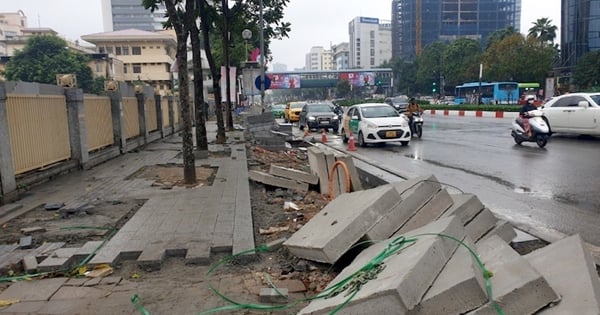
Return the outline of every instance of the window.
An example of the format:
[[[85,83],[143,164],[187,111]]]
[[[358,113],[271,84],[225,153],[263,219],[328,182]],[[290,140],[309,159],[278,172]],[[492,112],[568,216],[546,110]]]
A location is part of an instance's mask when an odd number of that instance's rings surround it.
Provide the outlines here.
[[[123,65],[123,72],[124,74],[128,73],[128,65]]]
[[[133,73],[141,73],[141,64],[137,63],[133,64],[132,63]]]
[[[105,53],[105,48],[103,47],[99,47],[99,53]]]
[[[133,46],[131,49],[132,55],[141,55],[141,48],[138,46]]]
[[[129,55],[129,47],[122,47],[122,54],[125,55]]]
[[[112,54],[113,52],[113,47],[111,46],[107,46],[106,49],[106,53]]]
[[[116,55],[122,55],[122,52],[121,47],[115,47],[115,51]]]

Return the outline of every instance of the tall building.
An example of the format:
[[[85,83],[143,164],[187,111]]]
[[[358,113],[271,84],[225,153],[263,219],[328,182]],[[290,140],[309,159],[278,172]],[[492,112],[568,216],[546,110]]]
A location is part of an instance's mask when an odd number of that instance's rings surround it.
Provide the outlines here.
[[[483,45],[489,35],[498,30],[511,26],[518,31],[520,27],[521,5],[521,0],[392,0],[392,36],[393,57],[399,57],[407,61],[413,61],[425,46],[437,41],[450,42],[458,38],[469,38],[478,39]]]
[[[332,46],[332,52],[334,68],[336,70],[349,69],[349,42],[344,42],[339,44]]]
[[[350,43],[349,47],[350,57],[350,68],[372,68],[380,66],[383,63],[390,60],[392,55],[391,42],[392,26],[390,22],[385,22],[381,21],[377,18],[365,17],[355,17],[349,24],[349,31]]]
[[[310,52],[306,54],[305,59],[305,70],[333,70],[333,63],[332,52],[323,48],[322,46],[315,46],[311,48]]]
[[[561,16],[561,46],[562,66],[571,69],[576,66],[578,60],[588,52],[595,51],[600,49],[600,0],[561,0],[562,13]]]
[[[0,55],[8,55],[8,46],[6,42],[7,40],[11,40],[17,38],[17,36],[22,35],[22,29],[27,28],[27,18],[23,11],[19,10],[18,12],[0,13]]]
[[[161,30],[163,29],[162,22],[166,21],[165,15],[166,11],[164,4],[159,4],[159,9],[154,12],[145,9],[141,4],[141,0],[102,0],[102,10],[104,31],[109,32],[130,29],[136,29],[148,31]]]

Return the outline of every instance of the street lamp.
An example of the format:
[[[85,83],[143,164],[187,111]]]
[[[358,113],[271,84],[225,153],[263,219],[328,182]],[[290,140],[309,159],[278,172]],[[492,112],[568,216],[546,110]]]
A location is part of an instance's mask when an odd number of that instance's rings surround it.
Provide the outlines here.
[[[247,47],[248,41],[249,40],[251,39],[253,34],[252,33],[249,29],[244,29],[242,32],[242,37],[245,41],[245,45],[246,61],[250,60],[249,59],[249,56]]]

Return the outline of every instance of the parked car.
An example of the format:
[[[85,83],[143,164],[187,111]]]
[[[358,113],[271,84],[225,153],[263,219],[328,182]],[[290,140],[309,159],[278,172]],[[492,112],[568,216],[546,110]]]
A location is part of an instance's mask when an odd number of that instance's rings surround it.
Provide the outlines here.
[[[542,110],[547,121],[550,127],[550,132],[557,133],[582,134],[600,136],[600,93],[572,93],[552,98],[542,106]]]
[[[316,129],[332,129],[333,132],[337,133],[339,129],[339,117],[337,113],[335,113],[334,108],[331,103],[309,103],[304,105],[300,113],[299,124],[300,131],[305,129],[303,128],[308,128],[309,130]]]
[[[399,95],[401,96],[389,97],[384,100],[385,103],[390,105],[394,107],[397,111],[401,113],[406,111],[409,103],[409,99],[408,96],[404,95]]]
[[[276,118],[284,118],[286,105],[284,104],[274,104],[270,106],[269,109],[272,113],[275,119]]]
[[[294,101],[296,102],[292,102],[288,103],[285,109],[284,114],[284,118],[286,123],[295,122],[299,121],[300,116],[299,116],[303,106],[307,104],[307,102],[303,101]]]
[[[358,145],[363,146],[373,143],[400,142],[403,146],[408,145],[411,138],[411,133],[408,123],[408,119],[405,115],[398,112],[386,103],[367,103],[354,105],[349,108],[344,118],[341,131],[343,140],[347,144],[351,132],[357,139]]]

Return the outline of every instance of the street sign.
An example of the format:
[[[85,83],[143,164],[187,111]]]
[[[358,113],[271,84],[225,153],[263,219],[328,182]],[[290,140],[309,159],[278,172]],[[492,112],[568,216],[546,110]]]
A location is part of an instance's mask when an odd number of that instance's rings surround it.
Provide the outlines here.
[[[264,89],[266,90],[270,88],[271,83],[271,79],[267,76],[265,74],[264,79]],[[261,77],[260,75],[255,78],[255,84],[256,88],[260,90],[261,88]]]

